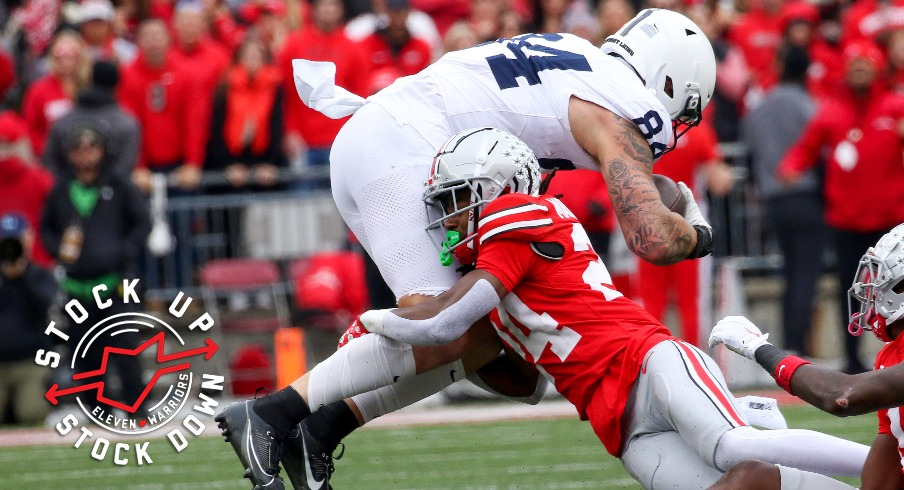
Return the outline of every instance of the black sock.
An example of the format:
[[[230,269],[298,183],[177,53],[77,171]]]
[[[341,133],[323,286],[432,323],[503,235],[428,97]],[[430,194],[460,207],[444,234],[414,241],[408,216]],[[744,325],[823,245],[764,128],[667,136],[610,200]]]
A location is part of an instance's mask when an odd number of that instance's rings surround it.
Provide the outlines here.
[[[280,390],[273,394],[256,400],[253,405],[254,412],[274,428],[276,439],[282,439],[288,436],[290,432],[299,423],[311,414],[308,405],[295,389],[290,386]]]
[[[354,413],[349,407],[345,401],[338,401],[322,407],[305,420],[305,427],[312,436],[331,451],[338,445],[341,440],[359,427],[359,423]]]

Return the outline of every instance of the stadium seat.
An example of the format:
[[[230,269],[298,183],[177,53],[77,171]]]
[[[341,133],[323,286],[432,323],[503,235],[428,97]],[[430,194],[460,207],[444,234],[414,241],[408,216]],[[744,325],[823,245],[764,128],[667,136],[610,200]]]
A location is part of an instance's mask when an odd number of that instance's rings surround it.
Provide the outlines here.
[[[290,326],[289,310],[285,292],[278,265],[272,261],[259,259],[224,259],[207,262],[200,270],[200,282],[205,305],[215,322],[214,334],[222,350],[219,362],[222,372],[227,374],[227,385],[242,381],[242,372],[230,369],[225,363],[234,364],[233,354],[241,352],[242,348],[251,343],[256,343],[266,346],[267,353],[272,356],[273,334],[278,328]],[[269,362],[269,379],[275,380],[275,372]],[[254,379],[260,379],[261,373],[257,370],[253,374]]]

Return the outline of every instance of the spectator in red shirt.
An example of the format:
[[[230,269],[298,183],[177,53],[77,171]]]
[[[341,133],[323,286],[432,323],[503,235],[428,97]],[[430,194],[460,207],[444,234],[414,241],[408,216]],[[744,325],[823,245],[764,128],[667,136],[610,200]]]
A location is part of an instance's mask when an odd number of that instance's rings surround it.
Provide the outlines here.
[[[406,25],[410,10],[408,0],[387,0],[387,21],[385,25],[359,43],[371,62],[371,71],[394,67],[404,76],[416,74],[428,66],[431,61],[431,47],[426,41],[414,37]]]
[[[417,10],[426,13],[429,17],[433,19],[440,36],[444,36],[449,28],[457,22],[463,20],[467,19],[470,11],[470,4],[469,0],[415,0],[413,7]]]
[[[373,34],[388,22],[388,0],[371,0],[370,5],[373,11],[363,13],[350,20],[345,27],[345,34],[353,40],[359,41]],[[432,17],[421,11],[408,8],[409,12],[406,19],[406,26],[411,36],[423,40],[430,46],[432,59],[436,59],[442,55],[442,40]]]
[[[0,215],[14,212],[22,214],[28,221],[31,229],[35,230],[39,229],[41,214],[48,195],[53,185],[53,178],[49,172],[36,164],[31,148],[26,126],[23,120],[12,111],[0,112]],[[53,263],[40,238],[39,234],[35,234],[34,246],[32,256],[33,261],[45,267],[51,267]]]
[[[818,31],[820,16],[818,8],[811,3],[801,0],[787,3],[782,9],[782,31],[787,42],[807,50],[810,60],[806,86],[811,95],[820,102],[842,87],[844,75],[842,68],[843,64],[839,50],[824,39]]]
[[[681,339],[697,346],[703,346],[700,341],[701,311],[700,305],[701,297],[700,276],[701,260],[688,260],[667,266],[659,266],[640,260],[637,267],[638,298],[648,312],[661,321],[665,320],[666,308],[673,303],[681,321]],[[686,184],[697,195],[701,195],[695,184],[698,171],[705,186],[714,196],[722,196],[728,193],[733,185],[732,172],[722,159],[715,132],[710,125],[703,123],[679,139],[674,150],[662,156],[657,162],[654,171]]]
[[[366,95],[368,76],[368,62],[360,47],[346,36],[342,30],[345,14],[345,8],[341,0],[314,0],[312,7],[312,25],[294,33],[287,39],[283,50],[279,57],[278,65],[282,73],[285,93],[294,95],[286,97],[286,129],[285,146],[287,155],[291,160],[298,159],[307,147],[307,164],[313,166],[325,166],[329,164],[329,151],[337,133],[347,119],[331,119],[305,106],[296,95],[292,73],[292,58],[302,58],[315,61],[330,61],[336,64],[336,85],[342,86],[359,95]],[[328,187],[328,180],[316,182],[318,187]]]
[[[779,180],[795,182],[804,171],[815,166],[826,155],[823,193],[826,204],[826,221],[834,231],[838,273],[840,305],[846,305],[848,285],[855,274],[862,252],[898,223],[904,222],[904,147],[901,130],[904,119],[904,96],[895,93],[878,80],[884,68],[884,58],[880,49],[869,41],[858,41],[844,48],[846,89],[824,103],[779,165],[777,172]],[[845,335],[846,373],[866,371],[859,358],[857,337]],[[842,325],[848,325],[847,310],[840,307]]]
[[[239,11],[239,17],[251,25],[247,32],[247,36],[253,36],[267,47],[269,55],[274,58],[281,51],[288,34],[288,27],[286,21],[286,7],[281,0],[264,0],[259,3],[246,2]]]
[[[282,147],[283,126],[282,93],[278,69],[270,63],[266,47],[255,39],[249,39],[239,48],[237,62],[228,72],[216,95],[206,168],[224,171],[232,188],[240,189],[251,183],[261,187],[272,187],[278,180],[278,168],[286,165]]]
[[[210,37],[208,21],[200,3],[189,1],[178,2],[173,19],[174,44],[171,53],[176,62],[190,68],[194,78],[198,81],[200,90],[207,94],[213,94],[230,62],[230,54],[227,48]]]
[[[151,19],[143,22],[139,28],[137,42],[139,49],[139,57],[123,70],[120,86],[120,99],[125,109],[136,117],[142,129],[141,154],[133,178],[137,186],[145,192],[150,188],[151,172],[173,172],[180,187],[186,190],[194,189],[199,184],[204,157],[206,129],[198,121],[209,121],[209,117],[199,113],[199,109],[209,108],[210,104],[198,104],[199,100],[213,95],[201,93],[192,72],[176,62],[169,50],[169,32],[163,20]]]
[[[78,34],[68,30],[59,32],[50,46],[49,53],[50,72],[29,86],[25,94],[22,107],[23,116],[28,127],[34,153],[37,157],[42,154],[47,134],[52,123],[63,116],[72,108],[75,94],[86,85],[89,67],[83,41]]]
[[[728,41],[740,48],[753,76],[754,85],[748,93],[748,106],[755,105],[756,101],[777,82],[777,71],[774,65],[776,54],[782,39],[781,24],[781,8],[784,0],[761,0],[757,2],[752,2],[750,11],[739,17],[728,33]]]
[[[872,40],[891,27],[904,25],[904,0],[858,0],[850,5],[844,16],[842,35],[845,44],[861,40]]]

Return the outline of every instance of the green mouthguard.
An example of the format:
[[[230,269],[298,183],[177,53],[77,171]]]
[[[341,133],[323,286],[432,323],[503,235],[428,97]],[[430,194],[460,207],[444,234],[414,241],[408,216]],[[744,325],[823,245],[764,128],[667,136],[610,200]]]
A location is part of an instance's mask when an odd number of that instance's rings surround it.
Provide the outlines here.
[[[451,266],[454,260],[452,253],[450,249],[460,242],[461,238],[459,231],[446,231],[446,239],[442,244],[442,250],[440,254],[440,261],[443,266]]]

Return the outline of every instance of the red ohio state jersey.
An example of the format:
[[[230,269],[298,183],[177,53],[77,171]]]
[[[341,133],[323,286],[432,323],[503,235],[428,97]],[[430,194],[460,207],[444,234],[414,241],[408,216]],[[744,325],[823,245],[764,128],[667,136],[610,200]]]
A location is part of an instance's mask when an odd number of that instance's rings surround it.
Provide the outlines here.
[[[503,342],[535,365],[551,379],[558,391],[576,407],[583,421],[588,419],[587,406],[596,390],[603,390],[609,403],[605,414],[594,414],[594,420],[603,419],[606,430],[597,432],[609,452],[618,457],[621,447],[621,416],[646,352],[659,342],[673,338],[668,330],[642,308],[615,289],[606,267],[592,248],[585,230],[566,206],[552,196],[533,197],[522,194],[509,194],[496,199],[487,206],[479,218],[477,240],[479,253],[476,267],[496,276],[510,292],[489,316]]]
[[[898,442],[898,451],[901,458],[902,472],[904,472],[904,424],[902,424],[902,407],[896,407],[878,411],[878,434],[888,434],[894,436]],[[877,355],[874,368],[877,370],[887,368],[900,363],[904,360],[904,336],[899,335],[896,340],[885,345]]]

